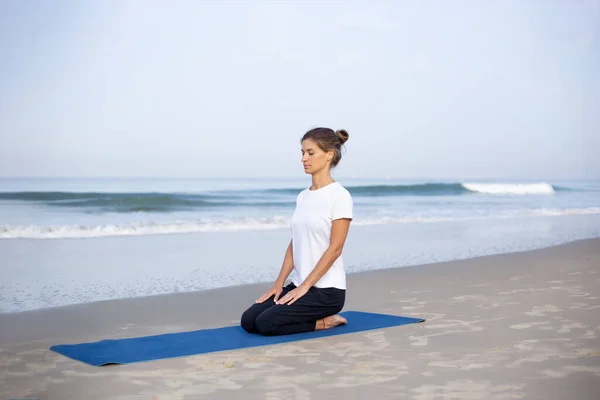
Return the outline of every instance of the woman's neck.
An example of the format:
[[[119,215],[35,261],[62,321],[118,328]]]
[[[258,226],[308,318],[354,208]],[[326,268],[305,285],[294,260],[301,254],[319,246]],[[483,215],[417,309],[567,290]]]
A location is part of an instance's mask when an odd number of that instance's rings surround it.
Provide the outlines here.
[[[312,177],[312,183],[311,190],[317,190],[322,188],[334,182],[328,171],[323,171],[322,173],[314,174]]]

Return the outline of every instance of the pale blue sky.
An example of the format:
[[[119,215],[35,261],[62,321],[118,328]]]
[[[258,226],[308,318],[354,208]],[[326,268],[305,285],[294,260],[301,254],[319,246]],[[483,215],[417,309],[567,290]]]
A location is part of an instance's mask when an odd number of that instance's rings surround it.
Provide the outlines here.
[[[596,1],[456,1],[322,2],[80,1],[4,0],[0,2],[0,176],[68,176],[287,177],[302,176],[299,139],[306,130],[319,125],[349,130],[347,149],[336,176],[422,178],[567,179],[600,179],[600,3]]]

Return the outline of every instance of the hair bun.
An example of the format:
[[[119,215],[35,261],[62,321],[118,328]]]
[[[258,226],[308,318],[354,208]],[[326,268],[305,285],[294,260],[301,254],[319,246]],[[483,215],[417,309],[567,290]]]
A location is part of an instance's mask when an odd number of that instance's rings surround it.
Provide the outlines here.
[[[335,132],[336,134],[339,138],[342,145],[349,139],[349,135],[347,131],[343,129],[340,129]]]

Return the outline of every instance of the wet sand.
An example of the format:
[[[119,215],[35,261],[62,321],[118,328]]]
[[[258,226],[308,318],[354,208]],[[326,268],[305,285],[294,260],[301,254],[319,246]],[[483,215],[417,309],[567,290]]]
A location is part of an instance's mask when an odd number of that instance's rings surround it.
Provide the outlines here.
[[[600,239],[591,239],[540,250],[418,266],[349,274],[346,309],[394,314],[427,319],[425,323],[415,324],[306,341],[117,366],[94,367],[67,358],[48,349],[54,344],[87,342],[113,338],[141,336],[238,324],[240,314],[269,286],[264,284],[232,287],[208,291],[127,299],[0,315],[0,397],[54,399],[76,398],[97,399],[251,399],[391,398],[426,399],[600,399]]]

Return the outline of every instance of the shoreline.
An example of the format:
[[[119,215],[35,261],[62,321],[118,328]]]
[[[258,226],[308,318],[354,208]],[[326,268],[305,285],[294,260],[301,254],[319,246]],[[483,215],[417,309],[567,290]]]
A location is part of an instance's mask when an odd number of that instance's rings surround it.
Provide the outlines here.
[[[0,324],[1,326],[2,317],[12,315],[25,315],[29,313],[42,313],[55,310],[60,311],[64,310],[67,312],[71,309],[115,302],[140,301],[155,299],[156,300],[172,296],[196,296],[202,293],[211,294],[223,290],[234,290],[252,286],[262,288],[271,284],[271,280],[262,282],[244,283],[227,286],[180,292],[172,292],[133,297],[129,297],[63,305],[11,312],[0,312]],[[600,237],[592,237],[585,239],[579,239],[557,244],[526,250],[519,250],[490,254],[480,255],[464,258],[460,258],[444,261],[437,261],[419,264],[389,267],[352,272],[347,272],[347,278],[360,275],[399,269],[428,268],[443,268],[443,265],[466,261],[470,262],[491,257],[507,256],[540,251],[587,241],[600,240]],[[20,239],[23,240],[31,240],[29,239]]]
[[[547,248],[414,266],[359,272],[348,275],[348,295],[344,311],[377,312],[426,319],[422,323],[304,341],[109,367],[92,367],[48,350],[50,346],[238,325],[241,314],[271,283],[263,283],[194,292],[106,301],[0,315],[0,366],[0,397],[71,398],[84,391],[89,399],[140,397],[162,399],[187,399],[208,395],[212,398],[241,399],[329,397],[334,396],[422,399],[437,398],[545,398],[595,400],[600,392],[600,288],[600,238],[575,241]]]
[[[257,297],[269,288],[273,282],[269,281],[252,283],[242,284],[185,292],[175,292],[143,296],[113,299],[43,308],[13,312],[0,313],[0,325],[6,326],[13,319],[25,319],[29,320],[45,314],[51,314],[62,315],[70,313],[82,313],[93,312],[97,309],[116,309],[120,306],[127,307],[143,307],[144,303],[153,304],[160,303],[162,299],[167,303],[187,302],[193,300],[208,300],[212,297],[225,297],[233,293],[243,293],[247,298],[251,298],[254,293]],[[522,255],[535,257],[538,252],[556,251],[560,252],[562,248],[596,242],[600,245],[600,238],[590,238],[577,240],[555,245],[534,249],[478,256],[467,258],[444,261],[369,270],[347,273],[348,287],[348,299],[352,298],[351,286],[356,280],[392,276],[402,272],[408,275],[413,276],[426,275],[433,272],[443,273],[449,268],[456,272],[463,269],[480,268],[485,268],[487,260],[501,260],[502,258]],[[0,334],[0,345],[4,335]]]
[[[289,240],[287,229],[262,231],[254,236],[247,232],[223,232],[221,236],[206,232],[171,235],[93,238],[85,240],[77,239],[44,240],[24,239],[9,240],[13,245],[0,240],[0,253],[5,252],[7,281],[0,285],[4,295],[0,297],[0,316],[132,298],[141,298],[207,291],[272,282],[279,271],[282,255],[276,249],[285,248]],[[575,241],[600,237],[600,232],[595,227],[598,221],[576,216],[563,220],[556,226],[546,218],[534,220],[534,225],[524,228],[511,222],[501,228],[504,237],[490,237],[486,225],[464,225],[451,222],[442,225],[414,224],[356,226],[344,250],[344,256],[348,277],[356,273],[385,269],[423,267],[431,264],[542,249]],[[240,251],[224,254],[220,249],[234,247]],[[164,265],[173,265],[172,269],[165,269]],[[27,274],[31,269],[36,275]],[[572,229],[582,230],[576,234]],[[455,240],[451,235],[460,235]]]

